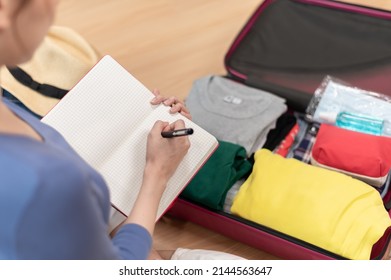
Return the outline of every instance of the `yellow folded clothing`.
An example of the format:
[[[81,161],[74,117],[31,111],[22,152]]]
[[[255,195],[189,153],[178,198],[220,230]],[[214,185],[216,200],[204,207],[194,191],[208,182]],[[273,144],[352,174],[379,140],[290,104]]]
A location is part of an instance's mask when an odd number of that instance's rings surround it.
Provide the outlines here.
[[[241,187],[233,202],[231,209],[232,213],[289,235],[350,259],[369,259],[372,247],[382,236],[391,224],[390,216],[385,209],[379,193],[372,187],[358,180],[340,173],[309,165],[294,159],[287,159],[263,149],[255,152],[255,162],[252,173]]]

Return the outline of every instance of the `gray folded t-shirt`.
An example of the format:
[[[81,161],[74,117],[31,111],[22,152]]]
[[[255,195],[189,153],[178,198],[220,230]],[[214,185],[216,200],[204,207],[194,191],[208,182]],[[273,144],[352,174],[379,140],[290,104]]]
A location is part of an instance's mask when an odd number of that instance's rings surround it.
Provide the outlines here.
[[[259,143],[266,141],[267,132],[271,129],[276,121],[287,109],[284,99],[265,91],[247,86],[232,80],[219,76],[206,76],[195,81],[191,90],[186,100],[186,105],[190,111],[194,122],[202,127],[218,139],[243,146],[246,150],[248,155],[250,155],[260,148]]]

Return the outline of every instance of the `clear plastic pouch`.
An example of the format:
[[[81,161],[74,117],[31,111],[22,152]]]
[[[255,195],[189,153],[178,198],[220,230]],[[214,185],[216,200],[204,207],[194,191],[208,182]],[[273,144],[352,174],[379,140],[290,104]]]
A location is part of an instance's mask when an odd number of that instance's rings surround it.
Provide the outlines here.
[[[378,135],[391,136],[391,98],[383,94],[364,90],[350,85],[340,80],[327,75],[315,92],[306,110],[306,117],[309,121],[332,124],[345,128],[361,132]],[[345,116],[349,117],[347,122]]]

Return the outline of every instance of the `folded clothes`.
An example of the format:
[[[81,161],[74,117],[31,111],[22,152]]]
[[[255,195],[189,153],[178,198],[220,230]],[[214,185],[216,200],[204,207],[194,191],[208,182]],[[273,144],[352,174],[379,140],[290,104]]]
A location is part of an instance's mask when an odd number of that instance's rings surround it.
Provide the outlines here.
[[[301,140],[293,147],[291,151],[288,155],[287,157],[290,158],[292,157],[305,163],[310,163],[312,149],[315,142],[319,127],[320,124],[316,123],[315,123],[305,126],[305,131],[300,133],[304,133],[304,136],[301,136]]]
[[[300,145],[300,144],[304,139],[306,135],[308,128],[309,124],[308,121],[305,120],[305,115],[297,112],[295,112],[294,115],[296,119],[296,123],[298,124],[299,128],[299,130],[294,140],[294,142],[290,148],[288,153],[286,156],[286,158],[290,158],[294,157],[294,152]]]
[[[245,148],[248,156],[253,153],[265,144],[268,132],[274,128],[277,120],[287,109],[284,99],[262,90],[250,87],[226,78],[219,76],[206,76],[195,81],[191,90],[186,100],[186,104],[192,115],[193,121],[215,136],[216,138],[220,140],[237,144]]]
[[[230,214],[231,213],[231,209],[234,198],[238,192],[241,186],[245,181],[245,178],[243,178],[234,183],[233,185],[228,191],[225,198],[224,202],[223,211]]]
[[[386,181],[380,188],[376,188],[380,194],[382,198],[385,198],[385,196],[388,192],[390,185],[390,174],[389,174]]]
[[[267,150],[263,149],[255,153],[255,161],[252,172],[248,178],[241,187],[235,198],[231,208],[232,213],[299,239],[344,257],[352,259],[369,259],[372,247],[383,235],[391,223],[389,215],[377,190],[361,181],[340,173],[309,165],[294,159],[286,159]]]
[[[359,179],[375,187],[380,187],[385,183],[391,168],[391,138],[382,136],[367,134],[349,130],[326,124],[322,124],[320,128],[312,150],[311,159],[312,164],[337,171],[342,172]]]
[[[239,180],[250,173],[252,169],[252,164],[247,160],[245,149],[239,145],[219,140],[219,145],[217,149],[190,182],[180,195],[185,198],[186,198],[215,210],[223,210],[225,198],[230,188]]]
[[[288,135],[291,130],[297,123],[297,119],[293,114],[289,112],[285,112],[277,119],[275,128],[272,129],[268,132],[266,141],[263,146],[259,148],[264,148],[272,151],[276,149],[283,139]]]
[[[273,152],[282,156],[285,157],[288,155],[290,149],[293,145],[296,137],[299,132],[299,126],[300,125],[296,124],[295,125],[289,132],[279,145]]]

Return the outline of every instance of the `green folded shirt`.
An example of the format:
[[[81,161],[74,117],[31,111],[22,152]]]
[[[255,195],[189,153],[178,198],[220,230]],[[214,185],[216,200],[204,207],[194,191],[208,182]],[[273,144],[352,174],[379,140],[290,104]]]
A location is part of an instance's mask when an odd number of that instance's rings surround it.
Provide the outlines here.
[[[191,181],[181,194],[181,196],[198,203],[216,210],[222,210],[223,208],[225,198],[228,191],[236,181],[248,175],[252,169],[252,163],[247,160],[246,151],[242,146],[232,143],[219,140],[219,146],[209,159]]]

